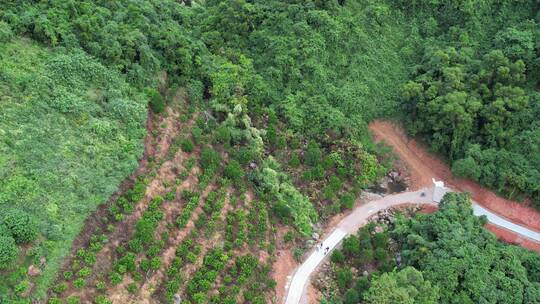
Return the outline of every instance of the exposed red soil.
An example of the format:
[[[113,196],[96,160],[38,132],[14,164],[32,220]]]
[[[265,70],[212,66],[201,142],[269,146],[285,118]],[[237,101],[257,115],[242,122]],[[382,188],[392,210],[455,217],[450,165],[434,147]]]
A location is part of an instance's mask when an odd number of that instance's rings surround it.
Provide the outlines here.
[[[138,177],[148,174],[153,169],[148,159],[152,158],[160,161],[168,151],[174,134],[178,134],[183,125],[178,122],[178,113],[168,108],[166,117],[154,115],[150,112],[147,122],[147,135],[144,142],[145,147],[143,156],[136,171],[123,181],[120,187],[109,199],[105,204],[100,205],[96,211],[88,217],[82,230],[73,243],[71,253],[67,256],[59,273],[69,269],[78,249],[87,247],[94,232],[98,229],[105,232],[107,224],[102,219],[107,216],[109,207],[134,184]],[[102,274],[111,267],[111,257],[114,253],[114,249],[132,233],[134,224],[144,211],[151,198],[158,194],[163,194],[165,188],[163,182],[173,182],[176,170],[174,164],[185,158],[181,150],[173,159],[165,162],[156,173],[156,177],[148,184],[144,198],[135,206],[135,210],[116,226],[114,232],[106,234],[109,240],[106,246],[99,251],[96,256],[96,262],[93,266],[93,274],[87,281],[91,281],[96,278],[96,274]],[[90,303],[91,293],[87,295],[85,291],[76,289],[70,286],[64,294],[80,295],[82,303]],[[156,146],[160,147],[160,152],[156,150]],[[160,128],[163,124],[167,128]]]
[[[369,128],[373,135],[375,141],[379,142],[383,141],[392,147],[395,153],[399,156],[410,175],[411,179],[411,187],[414,189],[431,186],[432,184],[431,178],[442,180],[449,186],[460,191],[471,193],[472,198],[484,207],[512,221],[536,230],[540,231],[540,212],[530,207],[528,202],[517,202],[506,199],[470,180],[463,179],[454,177],[449,168],[440,158],[432,154],[428,153],[426,148],[414,139],[410,139],[401,127],[394,123],[385,121],[375,121],[370,124]]]
[[[293,258],[292,250],[288,248],[284,248],[282,249],[278,249],[276,253],[276,262],[273,264],[272,277],[277,283],[275,288],[276,292],[276,299],[275,303],[282,303],[284,299],[285,295],[285,287],[288,281],[288,276],[291,275],[294,270],[299,264]],[[279,233],[278,231],[278,235],[282,235],[285,233]]]
[[[533,250],[540,253],[540,243],[534,241],[523,237],[507,229],[488,223],[485,227],[492,232],[497,235],[499,239],[507,243],[518,245],[527,249]]]

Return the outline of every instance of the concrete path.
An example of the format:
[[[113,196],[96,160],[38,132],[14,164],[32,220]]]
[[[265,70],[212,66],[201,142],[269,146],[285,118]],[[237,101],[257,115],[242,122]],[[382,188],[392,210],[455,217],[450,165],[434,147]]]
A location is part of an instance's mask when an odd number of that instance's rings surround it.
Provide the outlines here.
[[[285,300],[285,304],[290,304],[307,303],[305,296],[305,290],[311,274],[313,273],[325,258],[331,254],[331,253],[348,234],[354,234],[359,228],[367,223],[367,219],[372,215],[382,210],[408,203],[421,204],[436,204],[433,200],[440,197],[446,192],[451,190],[445,189],[441,195],[440,189],[431,188],[413,192],[408,192],[386,196],[358,207],[349,215],[343,219],[331,233],[322,241],[323,249],[313,249],[304,263],[299,266],[293,274],[290,282]],[[513,223],[497,215],[482,207],[475,202],[472,202],[473,211],[474,215],[478,216],[485,215],[490,223],[503,227],[528,238],[540,242],[540,233]],[[325,254],[325,247],[329,247],[329,252]],[[420,194],[424,192],[424,197]]]

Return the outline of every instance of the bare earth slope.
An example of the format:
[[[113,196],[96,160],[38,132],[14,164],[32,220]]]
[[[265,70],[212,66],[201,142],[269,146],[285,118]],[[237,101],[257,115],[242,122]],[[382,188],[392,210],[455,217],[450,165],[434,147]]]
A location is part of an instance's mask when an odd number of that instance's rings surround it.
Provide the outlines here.
[[[526,202],[519,202],[508,200],[481,186],[477,183],[466,179],[455,178],[446,164],[435,156],[427,152],[425,148],[415,140],[407,137],[403,129],[392,122],[382,121],[375,121],[368,126],[376,142],[383,141],[392,147],[394,151],[404,163],[410,174],[412,183],[411,187],[414,189],[419,189],[423,187],[429,187],[432,183],[431,178],[435,178],[439,180],[443,180],[447,186],[460,191],[471,193],[473,199],[484,207],[514,222],[535,230],[540,231],[540,212],[534,209]]]

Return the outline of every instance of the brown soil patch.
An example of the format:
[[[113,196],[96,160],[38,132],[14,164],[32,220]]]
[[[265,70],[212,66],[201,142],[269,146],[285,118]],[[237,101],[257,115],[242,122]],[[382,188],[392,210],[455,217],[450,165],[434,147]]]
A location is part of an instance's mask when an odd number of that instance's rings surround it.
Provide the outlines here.
[[[282,303],[284,299],[285,295],[285,287],[288,281],[288,276],[291,275],[294,270],[299,264],[294,260],[293,255],[291,249],[279,249],[276,253],[277,260],[273,265],[272,278],[277,282],[276,287],[276,295],[277,299],[276,303]]]
[[[322,293],[315,287],[310,283],[307,288],[307,303],[319,303],[321,299],[322,295]]]
[[[74,240],[70,255],[66,257],[64,264],[59,273],[69,269],[78,249],[87,247],[96,229],[106,230],[107,223],[101,220],[107,216],[109,207],[134,184],[138,177],[146,175],[152,170],[148,158],[159,160],[168,153],[171,141],[170,136],[177,134],[184,125],[177,122],[178,114],[173,110],[167,109],[171,112],[165,117],[158,117],[150,113],[147,122],[147,136],[145,140],[145,152],[137,170],[124,181],[119,188],[109,199],[107,203],[99,206],[95,213],[88,217],[82,230],[78,237]],[[146,188],[145,197],[136,204],[134,212],[126,216],[121,222],[117,223],[114,231],[106,234],[109,241],[96,255],[96,262],[92,268],[92,274],[86,281],[91,282],[110,269],[116,247],[127,240],[133,232],[134,224],[146,209],[151,199],[157,195],[163,195],[165,191],[164,182],[172,183],[176,175],[176,164],[181,163],[187,156],[179,149],[173,159],[166,161],[157,171],[155,176]],[[93,296],[93,289],[81,290],[70,287],[63,295],[76,295],[80,297],[82,303],[89,303]],[[163,136],[154,137],[154,130],[168,134]],[[162,149],[160,154],[155,148],[155,141]],[[168,127],[165,129],[158,127],[164,124]]]
[[[518,245],[527,249],[535,251],[540,253],[540,243],[534,241],[527,238],[521,236],[507,229],[488,223],[485,227],[492,232],[497,235],[499,239],[507,243]]]
[[[411,176],[411,187],[414,189],[431,186],[432,184],[431,178],[435,178],[443,181],[452,188],[465,192],[471,193],[473,199],[480,204],[490,210],[512,221],[536,230],[540,231],[540,212],[529,206],[528,202],[517,202],[506,199],[472,181],[454,177],[449,168],[441,159],[434,155],[427,152],[426,148],[415,140],[408,138],[402,128],[394,123],[383,121],[375,121],[370,124],[369,128],[373,135],[375,141],[379,142],[383,141],[392,147],[395,153],[398,154]]]

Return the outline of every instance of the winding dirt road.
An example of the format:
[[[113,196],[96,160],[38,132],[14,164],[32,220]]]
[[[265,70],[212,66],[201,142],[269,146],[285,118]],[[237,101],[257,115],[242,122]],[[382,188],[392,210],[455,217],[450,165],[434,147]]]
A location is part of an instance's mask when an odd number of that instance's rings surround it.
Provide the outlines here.
[[[516,243],[530,249],[540,252],[540,213],[525,203],[519,203],[505,199],[471,181],[455,178],[448,167],[439,159],[425,151],[415,140],[409,139],[400,127],[390,122],[376,121],[370,124],[370,129],[376,141],[383,141],[391,146],[402,162],[411,176],[412,188],[421,191],[409,192],[388,196],[368,203],[357,208],[340,222],[332,232],[324,238],[322,249],[313,249],[307,258],[294,272],[286,289],[285,304],[305,303],[306,299],[306,287],[311,275],[322,262],[347,234],[354,233],[365,224],[370,216],[378,211],[409,203],[422,204],[433,204],[434,188],[425,189],[432,185],[432,179],[444,180],[452,189],[471,193],[474,214],[478,216],[485,215],[490,223],[486,227],[505,241]],[[428,195],[422,196],[422,191]]]
[[[411,187],[413,190],[431,186],[433,178],[444,181],[446,185],[455,190],[471,193],[472,199],[484,207],[501,216],[513,222],[527,227],[534,230],[540,231],[540,212],[529,206],[529,202],[519,202],[506,199],[472,181],[454,177],[450,169],[442,160],[430,153],[419,143],[415,140],[409,138],[401,127],[394,123],[386,121],[374,121],[368,126],[376,142],[383,142],[390,146],[399,157],[401,162],[406,168],[411,178]]]

